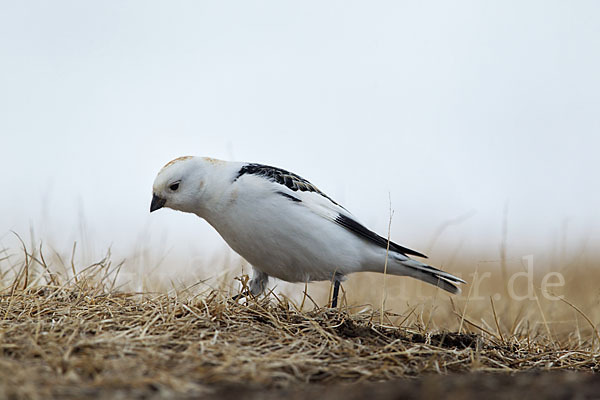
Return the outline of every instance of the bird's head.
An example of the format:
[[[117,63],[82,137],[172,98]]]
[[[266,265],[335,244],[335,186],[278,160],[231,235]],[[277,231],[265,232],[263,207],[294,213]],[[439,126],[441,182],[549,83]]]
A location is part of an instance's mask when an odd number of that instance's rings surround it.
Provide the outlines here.
[[[198,206],[198,201],[204,184],[202,163],[200,158],[189,156],[177,158],[166,164],[159,172],[153,184],[153,194],[150,209],[150,213],[164,207],[186,212],[195,212]]]

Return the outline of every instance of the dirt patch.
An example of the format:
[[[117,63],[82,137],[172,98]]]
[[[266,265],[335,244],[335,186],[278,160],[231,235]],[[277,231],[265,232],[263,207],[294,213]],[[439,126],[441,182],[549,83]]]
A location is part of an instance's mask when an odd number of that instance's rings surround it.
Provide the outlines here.
[[[558,400],[575,399],[598,399],[600,391],[600,376],[594,374],[578,373],[541,373],[494,374],[476,373],[446,375],[448,376],[430,375],[416,379],[405,379],[376,383],[370,383],[306,387],[301,389],[271,390],[249,389],[240,387],[219,388],[214,394],[216,398],[234,400],[239,398],[272,400],[284,398],[290,400],[310,398],[322,398],[330,400],[395,399],[465,399],[487,399],[491,400],[511,398],[554,399]]]
[[[417,343],[428,343],[432,345],[447,348],[457,348],[461,349],[470,348],[476,348],[478,341],[483,344],[483,339],[480,335],[450,332],[442,332],[429,335],[417,334],[413,334],[410,338],[411,341]]]

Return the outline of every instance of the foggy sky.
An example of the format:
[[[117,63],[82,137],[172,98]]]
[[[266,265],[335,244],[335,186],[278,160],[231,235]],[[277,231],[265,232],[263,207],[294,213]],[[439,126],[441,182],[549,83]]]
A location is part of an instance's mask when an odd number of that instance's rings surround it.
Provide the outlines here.
[[[0,165],[3,181],[0,199],[0,246],[13,241],[10,229],[27,236],[31,225],[38,236],[65,246],[85,234],[99,251],[110,245],[125,252],[134,246],[150,246],[162,240],[163,247],[210,255],[226,248],[209,225],[193,216],[167,211],[148,214],[152,183],[158,170],[169,160],[184,154],[274,164],[302,175],[354,213],[364,224],[385,235],[392,203],[392,239],[428,253],[464,246],[466,250],[484,248],[493,255],[501,238],[503,216],[506,208],[509,247],[515,256],[563,243],[576,251],[586,239],[589,246],[600,243],[600,195],[597,160],[600,141],[600,3],[593,1],[323,2],[239,1],[228,2],[74,1],[0,1]],[[435,233],[445,221],[468,215],[460,224],[448,227],[433,244]]]

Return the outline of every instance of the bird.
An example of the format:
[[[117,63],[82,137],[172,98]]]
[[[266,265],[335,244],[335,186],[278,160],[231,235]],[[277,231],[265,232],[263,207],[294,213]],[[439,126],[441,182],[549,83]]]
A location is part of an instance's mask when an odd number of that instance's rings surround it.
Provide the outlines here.
[[[221,160],[208,157],[184,156],[168,162],[158,173],[153,184],[150,212],[165,208],[194,214],[208,222],[220,235],[229,246],[252,266],[253,273],[247,289],[252,296],[258,296],[265,291],[270,277],[292,282],[333,281],[331,307],[337,308],[340,283],[350,274],[363,271],[377,272],[412,277],[436,286],[453,294],[462,292],[457,285],[467,283],[460,278],[410,257],[428,258],[423,254],[397,244],[379,235],[362,224],[349,211],[307,180],[296,174],[280,168],[262,164]]]

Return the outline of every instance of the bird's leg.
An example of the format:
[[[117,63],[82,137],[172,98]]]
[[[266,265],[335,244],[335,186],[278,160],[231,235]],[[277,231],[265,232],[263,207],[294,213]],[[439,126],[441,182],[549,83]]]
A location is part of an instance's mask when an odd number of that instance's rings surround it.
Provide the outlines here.
[[[256,269],[253,269],[253,277],[249,283],[249,290],[236,295],[231,298],[235,301],[243,297],[250,295],[255,297],[263,293],[268,283],[269,276],[265,273]]]
[[[269,276],[265,273],[254,268],[253,273],[253,277],[249,284],[250,294],[256,297],[257,296],[264,292],[268,283]]]
[[[332,308],[336,308],[337,306],[339,291],[341,278],[342,277],[337,274],[335,274],[334,279],[334,285],[332,299]]]

